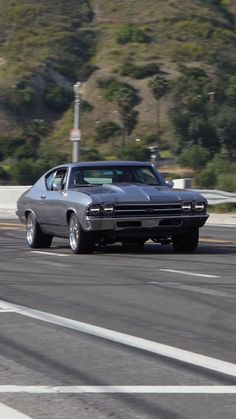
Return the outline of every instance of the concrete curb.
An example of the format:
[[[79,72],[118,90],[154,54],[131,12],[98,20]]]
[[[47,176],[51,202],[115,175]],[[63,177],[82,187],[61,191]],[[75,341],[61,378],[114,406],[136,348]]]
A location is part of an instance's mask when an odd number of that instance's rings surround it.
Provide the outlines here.
[[[236,213],[223,213],[219,214],[215,213],[210,213],[209,219],[208,219],[206,224],[209,225],[235,225],[236,227]]]

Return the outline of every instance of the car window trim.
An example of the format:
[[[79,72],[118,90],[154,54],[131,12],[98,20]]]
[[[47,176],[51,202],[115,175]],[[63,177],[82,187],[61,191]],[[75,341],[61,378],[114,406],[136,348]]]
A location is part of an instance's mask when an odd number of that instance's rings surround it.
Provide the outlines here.
[[[63,181],[63,185],[64,185],[62,189],[60,190],[65,190],[66,188],[67,181],[68,175],[68,167],[61,167],[57,168],[48,173],[47,174],[45,177],[45,182],[46,190],[52,192],[59,192],[52,189],[52,187],[53,183],[57,173],[58,172],[62,170],[65,170],[65,173]],[[51,188],[49,189],[47,185],[47,180],[53,173],[54,171],[54,175],[51,184]]]

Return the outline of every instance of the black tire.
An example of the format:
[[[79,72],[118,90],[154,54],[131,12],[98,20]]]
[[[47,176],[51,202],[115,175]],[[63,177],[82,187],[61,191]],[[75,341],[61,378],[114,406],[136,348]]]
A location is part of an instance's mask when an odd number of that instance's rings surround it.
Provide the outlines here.
[[[70,247],[73,253],[77,254],[81,254],[92,253],[94,248],[94,239],[93,234],[89,232],[85,232],[82,228],[79,222],[77,215],[74,213],[72,213],[69,220],[69,241]]]
[[[199,229],[197,228],[198,229],[191,230],[187,233],[182,235],[177,235],[172,237],[172,242],[174,250],[177,252],[191,253],[195,251],[197,249],[199,237]]]
[[[52,237],[51,235],[47,235],[42,232],[40,227],[36,220],[35,215],[31,212],[27,214],[26,219],[26,236],[27,242],[30,248],[49,248],[51,245],[52,241]]]

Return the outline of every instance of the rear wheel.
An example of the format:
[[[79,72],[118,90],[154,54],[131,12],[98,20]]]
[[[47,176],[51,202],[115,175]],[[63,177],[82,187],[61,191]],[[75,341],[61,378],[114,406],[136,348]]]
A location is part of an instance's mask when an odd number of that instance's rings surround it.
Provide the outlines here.
[[[28,245],[32,248],[49,248],[51,245],[52,240],[52,236],[50,235],[45,235],[42,231],[38,223],[37,222],[35,217],[33,213],[28,213],[26,219],[26,237]]]
[[[88,232],[85,232],[80,225],[77,215],[74,213],[70,216],[69,225],[69,241],[70,247],[73,253],[77,254],[82,253],[92,253],[93,251],[94,246],[94,242],[92,233]]]
[[[199,229],[197,228],[198,229],[191,230],[186,234],[173,236],[172,238],[172,242],[174,250],[177,252],[191,253],[195,251],[198,245],[199,235]]]

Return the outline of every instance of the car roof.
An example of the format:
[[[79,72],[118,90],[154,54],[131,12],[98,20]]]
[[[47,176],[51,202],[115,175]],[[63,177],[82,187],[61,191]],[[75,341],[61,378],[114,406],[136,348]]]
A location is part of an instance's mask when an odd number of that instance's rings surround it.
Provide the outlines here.
[[[133,161],[117,161],[111,160],[113,161],[93,161],[74,163],[68,163],[58,166],[58,168],[61,167],[85,167],[83,166],[90,167],[96,167],[119,166],[151,166],[151,163],[147,162]]]

